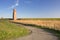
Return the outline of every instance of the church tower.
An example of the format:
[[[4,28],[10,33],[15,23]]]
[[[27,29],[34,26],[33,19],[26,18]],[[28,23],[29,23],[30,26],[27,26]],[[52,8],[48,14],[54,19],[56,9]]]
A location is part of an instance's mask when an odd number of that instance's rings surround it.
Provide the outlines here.
[[[16,20],[16,9],[13,9],[13,20]]]

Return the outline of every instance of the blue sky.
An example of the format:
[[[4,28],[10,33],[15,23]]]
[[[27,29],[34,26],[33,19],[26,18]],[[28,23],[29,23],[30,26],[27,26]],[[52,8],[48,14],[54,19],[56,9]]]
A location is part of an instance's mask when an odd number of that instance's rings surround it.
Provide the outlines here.
[[[60,0],[19,0],[18,6],[14,7],[15,9],[16,7],[17,13],[17,18],[60,18]],[[0,0],[0,19],[1,17],[6,18],[12,18],[13,12],[13,8],[9,8],[13,6],[12,5],[16,4],[16,0]]]

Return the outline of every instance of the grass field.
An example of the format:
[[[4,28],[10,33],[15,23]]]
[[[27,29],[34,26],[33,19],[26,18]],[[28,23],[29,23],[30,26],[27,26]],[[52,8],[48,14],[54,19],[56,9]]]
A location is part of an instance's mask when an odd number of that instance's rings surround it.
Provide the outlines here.
[[[36,19],[31,18],[31,19],[26,18],[24,19],[25,18],[18,20],[14,21],[17,22],[28,24],[33,24],[37,25],[44,26],[48,28],[55,29],[56,30],[60,30],[60,18],[49,18],[51,19],[47,18],[46,19],[44,18],[39,19],[37,18],[38,19],[34,18]]]
[[[22,20],[20,19],[25,20],[60,20],[60,18],[18,18],[18,20]]]
[[[0,40],[6,40],[13,39],[14,38],[23,36],[28,34],[29,33],[28,29],[27,29],[23,27],[15,25],[17,24],[11,23],[7,20],[0,20]]]

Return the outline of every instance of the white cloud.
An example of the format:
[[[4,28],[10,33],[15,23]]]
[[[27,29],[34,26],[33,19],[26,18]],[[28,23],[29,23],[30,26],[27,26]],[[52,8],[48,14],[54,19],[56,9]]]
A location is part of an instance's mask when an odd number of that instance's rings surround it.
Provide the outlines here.
[[[19,0],[16,0],[16,3],[13,5],[9,7],[9,9],[12,8],[12,9],[18,6],[19,6]]]

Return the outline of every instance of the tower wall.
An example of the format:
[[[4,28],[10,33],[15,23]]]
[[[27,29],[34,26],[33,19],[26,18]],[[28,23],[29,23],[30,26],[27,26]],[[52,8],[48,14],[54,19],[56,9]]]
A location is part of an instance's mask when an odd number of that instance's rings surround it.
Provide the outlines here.
[[[16,9],[13,9],[13,20],[16,20]]]

